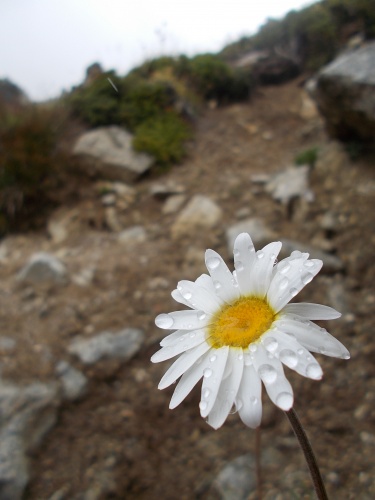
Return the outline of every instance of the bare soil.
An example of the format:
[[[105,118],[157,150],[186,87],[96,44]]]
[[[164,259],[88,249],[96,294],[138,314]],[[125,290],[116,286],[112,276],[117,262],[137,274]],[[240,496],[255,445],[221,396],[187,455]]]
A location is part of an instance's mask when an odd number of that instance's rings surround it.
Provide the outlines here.
[[[2,378],[20,382],[56,380],[55,366],[63,358],[84,372],[90,381],[88,394],[79,402],[62,404],[57,423],[37,452],[30,457],[32,478],[26,494],[27,499],[216,499],[220,498],[211,482],[230,460],[255,450],[255,432],[245,427],[234,413],[219,431],[212,430],[198,414],[199,389],[195,390],[176,410],[167,409],[173,388],[159,392],[157,385],[169,363],[151,364],[149,360],[164,333],[155,328],[154,317],[159,313],[179,309],[169,295],[179,279],[194,279],[204,271],[203,250],[214,247],[232,264],[226,245],[225,229],[237,221],[237,211],[249,208],[249,216],[261,218],[280,237],[323,246],[344,261],[344,272],[333,275],[320,274],[297,299],[344,307],[343,317],[324,326],[350,349],[352,357],[349,362],[318,356],[326,376],[318,383],[286,370],[295,392],[295,405],[316,452],[331,499],[370,499],[375,497],[375,355],[373,310],[375,302],[374,217],[375,171],[372,157],[343,162],[328,159],[331,146],[319,117],[303,118],[301,112],[304,93],[297,81],[282,86],[261,88],[248,103],[207,110],[197,123],[197,132],[185,162],[162,175],[144,178],[136,185],[137,201],[122,214],[126,227],[141,223],[149,234],[147,242],[134,248],[125,248],[105,226],[101,200],[90,182],[82,190],[81,197],[63,209],[77,210],[76,228],[63,243],[54,243],[45,231],[10,236],[2,245],[0,273],[0,326],[2,334],[16,339],[16,350],[2,353]],[[266,499],[314,498],[305,464],[285,416],[265,398],[261,445],[268,457],[263,466],[263,492]],[[221,205],[224,214],[220,226],[212,231],[173,241],[169,230],[177,214],[162,215],[162,201],[149,194],[151,185],[172,180],[185,188],[187,195],[205,194]],[[326,161],[312,171],[310,182],[316,199],[313,203],[296,202],[291,213],[250,180],[256,174],[272,174],[292,164],[296,153],[317,145]],[[129,362],[104,361],[86,369],[67,353],[67,346],[78,334],[89,337],[104,330],[116,331],[128,327],[142,328],[147,336],[141,351]],[[72,281],[65,286],[46,289],[18,286],[14,276],[33,252],[44,250],[62,257],[72,277],[88,267],[96,270],[90,286],[79,286]],[[334,230],[324,230],[321,219],[329,211],[337,220]]]

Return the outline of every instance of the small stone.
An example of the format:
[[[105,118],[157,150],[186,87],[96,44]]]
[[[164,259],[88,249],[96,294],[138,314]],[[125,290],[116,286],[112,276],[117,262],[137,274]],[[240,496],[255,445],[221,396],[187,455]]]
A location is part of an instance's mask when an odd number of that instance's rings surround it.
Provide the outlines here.
[[[200,195],[195,195],[177,218],[171,229],[172,236],[175,240],[186,235],[190,235],[198,230],[212,229],[218,224],[222,216],[222,210],[216,203],[206,196]]]
[[[79,399],[86,393],[87,387],[88,382],[86,377],[79,371],[73,367],[65,361],[60,361],[56,367],[56,372],[61,381],[63,390],[63,394],[65,399],[71,401],[75,401]]]
[[[103,196],[102,196],[101,200],[103,205],[106,206],[112,206],[116,204],[116,197],[114,194],[110,193]]]
[[[213,482],[213,486],[222,500],[246,500],[251,492],[256,488],[255,463],[255,458],[251,453],[238,457],[227,464],[221,471]]]
[[[271,177],[266,186],[266,191],[271,194],[272,198],[286,205],[291,199],[301,197],[308,201],[312,201],[314,197],[308,186],[309,165],[303,165],[298,167],[291,167]]]
[[[33,255],[25,267],[21,269],[16,278],[18,282],[33,284],[33,285],[44,284],[53,284],[62,285],[67,282],[67,272],[64,264],[54,256],[47,253],[41,252]]]
[[[90,365],[107,358],[112,359],[120,359],[123,361],[127,361],[137,353],[141,347],[144,337],[143,330],[131,328],[127,328],[117,333],[109,332],[104,332],[88,339],[80,338],[74,340],[69,346],[68,351],[78,357],[82,363]]]
[[[177,212],[186,200],[186,195],[180,194],[176,194],[178,195],[173,195],[166,199],[165,203],[162,208],[162,213],[166,215],[168,215]]]
[[[124,230],[120,232],[118,236],[118,240],[121,244],[125,245],[129,245],[140,244],[145,242],[147,238],[147,234],[145,230],[142,226],[134,226]]]

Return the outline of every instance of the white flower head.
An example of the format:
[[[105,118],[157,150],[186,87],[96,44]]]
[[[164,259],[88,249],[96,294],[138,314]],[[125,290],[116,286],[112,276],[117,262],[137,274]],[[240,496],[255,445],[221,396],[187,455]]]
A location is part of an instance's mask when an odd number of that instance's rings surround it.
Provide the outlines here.
[[[293,405],[293,389],[284,374],[283,364],[307,378],[322,379],[322,369],[311,352],[346,359],[350,357],[348,350],[324,329],[310,320],[326,320],[340,317],[340,313],[327,306],[305,303],[288,303],[322,268],[322,260],[308,259],[309,254],[295,251],[287,258],[274,265],[282,245],[274,241],[256,253],[250,236],[244,232],[236,238],[234,245],[234,260],[235,270],[232,274],[222,258],[213,250],[206,250],[205,260],[209,275],[204,274],[195,281],[180,281],[171,296],[177,301],[191,309],[158,315],[155,322],[158,327],[169,330],[176,330],[161,341],[162,348],[151,358],[151,362],[159,362],[179,356],[161,379],[158,388],[163,389],[179,380],[170,403],[171,409],[179,405],[202,377],[200,412],[213,428],[217,429],[224,423],[233,405],[246,425],[255,428],[260,425],[262,413],[261,389],[263,384],[272,402],[284,411],[288,411]]]

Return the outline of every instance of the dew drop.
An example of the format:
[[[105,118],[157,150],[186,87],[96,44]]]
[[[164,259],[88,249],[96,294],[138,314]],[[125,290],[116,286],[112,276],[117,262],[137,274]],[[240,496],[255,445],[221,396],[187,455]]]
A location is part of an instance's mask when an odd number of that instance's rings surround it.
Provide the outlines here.
[[[192,298],[192,293],[190,292],[184,292],[182,295],[184,299],[189,300]]]
[[[239,352],[237,356],[238,360],[243,360],[243,356],[244,358],[242,351],[240,354]]]
[[[308,260],[304,262],[304,266],[308,268],[311,268],[315,266],[315,263],[313,261],[309,260]]]
[[[201,401],[199,404],[200,411],[201,410],[203,411],[206,410],[208,405],[206,401]]]
[[[287,411],[292,407],[293,403],[293,395],[284,391],[277,396],[276,401],[276,405],[280,408],[285,411]]]
[[[315,276],[311,273],[308,273],[302,277],[302,283],[305,285],[311,282],[314,277]]]
[[[257,253],[257,257],[258,259],[262,259],[264,256],[265,255],[263,251],[258,251]]]
[[[196,336],[196,332],[191,332],[189,336],[191,337],[189,338],[194,338]]]
[[[203,373],[203,376],[206,378],[208,378],[212,376],[213,372],[210,368],[206,368]]]
[[[271,353],[275,352],[278,347],[278,343],[276,339],[272,337],[267,337],[263,342],[263,344],[267,350],[268,351]]]
[[[252,360],[250,356],[245,354],[244,361],[245,366],[251,366],[252,364]]]
[[[298,349],[297,352],[299,355],[303,355],[304,351],[303,349]]]
[[[273,252],[270,256],[270,260],[273,261],[276,259],[276,256]]]
[[[289,271],[291,266],[290,265],[288,262],[284,261],[278,265],[278,270],[281,274],[285,274]]]
[[[200,320],[201,321],[205,319],[206,317],[206,313],[202,312],[200,312],[197,314],[198,320]]]
[[[235,261],[235,267],[237,271],[242,271],[244,268],[244,266],[242,262],[240,261]]]
[[[282,290],[283,290],[288,286],[289,282],[288,278],[283,278],[279,285],[279,289]]]
[[[222,285],[219,281],[215,281],[214,284],[215,289],[218,290],[222,287]]]
[[[213,355],[209,358],[210,362],[212,362],[216,361],[217,356],[215,355]]]
[[[218,268],[220,264],[220,259],[217,257],[214,257],[207,259],[206,264],[208,269],[210,270],[214,270]]]
[[[260,376],[264,383],[266,383],[270,384],[276,381],[277,377],[277,373],[275,369],[271,365],[267,364],[264,364],[259,367],[258,372],[259,376]]]
[[[292,287],[289,291],[290,295],[293,297],[297,295],[298,293],[298,289],[294,287]]]
[[[256,405],[258,402],[258,398],[257,398],[254,396],[253,395],[250,399],[250,402],[254,405]]]
[[[234,257],[238,257],[240,255],[240,251],[236,248],[235,248],[233,253],[234,255]]]
[[[298,358],[296,354],[292,350],[288,349],[283,349],[280,353],[279,357],[280,361],[286,365],[291,368],[295,368],[297,366],[298,362]]]
[[[208,398],[210,394],[210,390],[209,389],[205,389],[203,395],[204,399],[207,399]]]
[[[253,343],[248,346],[249,351],[253,353],[257,351],[258,348],[256,344]]]
[[[156,317],[155,322],[156,326],[160,327],[158,328],[168,329],[172,327],[174,323],[174,321],[172,317],[167,314],[160,314],[160,315]]]
[[[323,374],[320,366],[316,363],[310,363],[307,367],[306,369],[306,373],[309,378],[315,379],[319,379],[321,378]]]

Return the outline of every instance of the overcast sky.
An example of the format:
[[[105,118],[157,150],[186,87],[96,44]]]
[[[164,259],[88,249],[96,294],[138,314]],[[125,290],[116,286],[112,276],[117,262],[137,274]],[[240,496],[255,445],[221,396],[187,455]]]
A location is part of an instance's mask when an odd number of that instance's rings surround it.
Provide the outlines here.
[[[254,32],[268,17],[280,17],[290,10],[312,3],[312,0],[155,0],[0,0],[0,78],[7,78],[20,86],[32,100],[42,100],[58,96],[62,91],[82,82],[87,67],[94,62],[100,62],[104,69],[115,69],[121,76],[145,59],[163,54],[176,54],[185,53],[189,55],[200,52],[218,51],[227,43]]]

